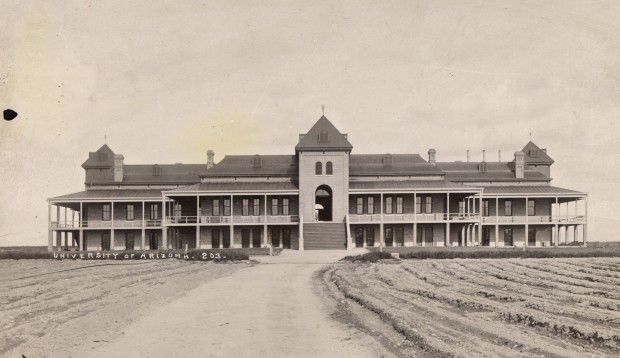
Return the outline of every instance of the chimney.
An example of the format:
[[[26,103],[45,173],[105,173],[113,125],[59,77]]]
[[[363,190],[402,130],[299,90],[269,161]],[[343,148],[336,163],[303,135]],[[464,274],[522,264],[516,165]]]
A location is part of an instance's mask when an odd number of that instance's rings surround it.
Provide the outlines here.
[[[207,152],[207,169],[211,169],[214,165],[214,151],[210,149]]]
[[[469,162],[470,161],[469,148],[466,152],[466,162]]]
[[[514,153],[515,159],[514,158],[515,164],[515,177],[518,179],[523,179],[524,177],[524,153],[521,151],[519,151]]]
[[[484,148],[482,151],[482,162],[483,162],[487,161],[485,160],[486,156],[486,151]]]
[[[114,157],[114,163],[113,167],[114,171],[114,182],[121,182],[123,181],[124,173],[124,156],[121,154],[115,154]]]
[[[501,162],[501,150],[498,150],[498,162]]]
[[[429,149],[428,152],[428,162],[431,164],[435,165],[436,163],[436,150],[434,149]]]

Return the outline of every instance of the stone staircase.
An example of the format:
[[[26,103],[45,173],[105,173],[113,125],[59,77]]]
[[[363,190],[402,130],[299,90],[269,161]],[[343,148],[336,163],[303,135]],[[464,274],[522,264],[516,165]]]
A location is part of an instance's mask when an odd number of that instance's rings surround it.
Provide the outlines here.
[[[346,228],[344,223],[319,222],[317,223],[304,223],[303,228],[304,250],[342,250],[346,249]]]

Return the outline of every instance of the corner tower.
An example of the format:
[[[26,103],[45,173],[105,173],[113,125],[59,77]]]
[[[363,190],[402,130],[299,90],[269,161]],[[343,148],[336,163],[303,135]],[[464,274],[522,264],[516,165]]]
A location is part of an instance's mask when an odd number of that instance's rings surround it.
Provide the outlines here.
[[[348,210],[349,168],[349,156],[353,147],[347,138],[346,134],[340,133],[336,127],[323,115],[306,134],[300,134],[298,143],[295,148],[298,161],[299,175],[299,197],[300,213],[303,217],[303,222],[312,222],[321,221],[342,223]]]

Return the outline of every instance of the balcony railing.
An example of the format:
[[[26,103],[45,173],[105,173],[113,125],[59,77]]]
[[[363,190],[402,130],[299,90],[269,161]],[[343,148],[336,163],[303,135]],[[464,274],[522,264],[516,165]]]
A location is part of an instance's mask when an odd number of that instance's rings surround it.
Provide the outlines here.
[[[398,222],[412,222],[416,221],[421,222],[427,222],[444,221],[448,215],[444,213],[418,214],[406,213],[404,214],[384,214],[383,217],[383,222],[391,223]],[[351,223],[371,223],[375,222],[380,223],[382,220],[381,214],[350,214],[349,219]]]
[[[114,226],[116,227],[123,228],[129,228],[142,227],[142,220],[115,220],[114,222]]]
[[[279,215],[277,216],[268,216],[267,218],[267,222],[270,223],[298,223],[299,221],[299,217],[295,215]]]
[[[295,223],[299,222],[299,217],[296,215],[287,215],[269,216],[265,217],[264,215],[258,216],[201,216],[171,216],[166,218],[166,224],[225,224],[252,224],[275,223]]]
[[[557,221],[562,222],[581,222],[585,221],[585,216],[581,215],[576,215],[578,216],[561,217],[557,218]]]
[[[480,219],[480,214],[478,213],[450,213],[450,220],[453,221],[476,221]]]
[[[199,217],[200,221],[200,223],[213,224],[230,223],[231,221],[231,216],[204,216],[204,215]]]

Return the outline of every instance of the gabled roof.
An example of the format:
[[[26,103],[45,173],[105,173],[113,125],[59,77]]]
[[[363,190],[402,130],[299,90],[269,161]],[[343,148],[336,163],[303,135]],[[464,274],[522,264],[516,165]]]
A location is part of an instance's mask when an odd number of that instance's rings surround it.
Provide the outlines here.
[[[289,177],[296,176],[298,172],[297,165],[297,159],[295,155],[227,155],[211,169],[205,170],[201,175],[205,177],[245,176],[285,176]],[[259,165],[255,165],[255,159],[259,159]]]
[[[349,170],[351,176],[374,175],[441,175],[442,171],[435,166],[426,162],[419,154],[350,154],[350,166]]]
[[[296,151],[303,150],[351,150],[353,147],[344,134],[340,133],[336,127],[323,115],[306,134],[301,136],[299,143],[295,146]]]
[[[93,152],[89,152],[89,157],[82,165],[83,168],[108,168],[113,166],[114,162],[114,152],[105,143],[97,151]]]
[[[546,164],[550,165],[554,163],[553,159],[546,153],[546,150],[540,148],[530,140],[523,148],[521,151],[524,153],[524,162],[527,164]]]

